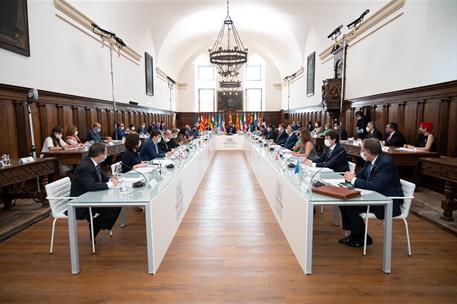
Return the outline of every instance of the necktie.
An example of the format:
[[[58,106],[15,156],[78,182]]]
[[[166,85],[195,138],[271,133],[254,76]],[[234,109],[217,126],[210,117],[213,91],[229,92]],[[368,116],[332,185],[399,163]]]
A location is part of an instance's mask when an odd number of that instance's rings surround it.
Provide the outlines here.
[[[329,149],[327,160],[329,160],[331,157],[333,150],[334,149]]]
[[[100,166],[96,166],[97,180],[98,178],[97,182],[102,182],[101,171]]]
[[[157,144],[154,142],[155,149],[157,154],[158,154],[158,151]]]
[[[374,166],[373,164],[370,164],[368,172],[368,177],[370,177]]]

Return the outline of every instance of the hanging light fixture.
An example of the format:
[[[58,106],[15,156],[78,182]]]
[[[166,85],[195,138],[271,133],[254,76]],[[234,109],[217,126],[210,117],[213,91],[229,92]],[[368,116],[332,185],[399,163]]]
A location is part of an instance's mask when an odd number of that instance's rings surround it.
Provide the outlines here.
[[[237,72],[232,72],[225,76],[221,75],[221,79],[219,82],[219,86],[220,90],[219,91],[223,92],[224,95],[229,94],[235,93],[239,91],[241,87],[241,82],[238,78],[239,73]]]
[[[222,77],[230,76],[234,72],[238,72],[241,67],[247,62],[248,49],[244,47],[244,46],[234,24],[229,14],[229,0],[227,0],[227,16],[212,48],[209,49],[210,62],[215,65]]]

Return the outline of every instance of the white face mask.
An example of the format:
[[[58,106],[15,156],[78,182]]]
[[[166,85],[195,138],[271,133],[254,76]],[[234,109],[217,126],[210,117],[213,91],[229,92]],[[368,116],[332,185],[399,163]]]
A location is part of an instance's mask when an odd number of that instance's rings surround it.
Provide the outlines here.
[[[62,138],[62,134],[55,134],[55,136],[57,139],[61,139]]]
[[[326,139],[325,138],[324,143],[326,147],[331,147],[331,143],[330,140]]]
[[[159,137],[156,142],[156,143],[160,143],[161,141],[161,137]]]
[[[75,131],[75,136],[77,136],[79,132],[77,131]]]
[[[175,134],[174,133],[173,138],[177,138],[177,134]]]
[[[369,132],[370,132],[370,128],[368,127],[366,127],[366,131]]]
[[[165,138],[164,140],[167,144],[170,140],[169,138]]]
[[[142,146],[141,145],[141,139],[138,143],[138,147]]]
[[[365,161],[367,161],[367,158],[363,152],[361,150],[360,154],[360,157]]]

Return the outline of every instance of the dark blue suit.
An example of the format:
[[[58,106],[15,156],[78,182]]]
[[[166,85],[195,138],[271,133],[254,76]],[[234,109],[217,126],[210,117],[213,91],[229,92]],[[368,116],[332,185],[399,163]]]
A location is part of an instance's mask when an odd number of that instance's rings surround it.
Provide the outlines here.
[[[376,159],[373,166],[367,161],[361,171],[357,173],[354,185],[356,188],[360,188],[375,191],[387,196],[403,197],[403,192],[398,171],[392,159],[388,155],[381,153]],[[351,230],[352,234],[358,237],[363,237],[365,228],[364,222],[358,214],[362,212],[366,212],[366,206],[349,206],[347,207],[340,207],[343,221],[343,230]],[[382,219],[384,218],[384,206],[370,206],[370,212],[375,214],[377,218]],[[400,206],[404,201],[398,199],[393,201],[393,216],[397,216],[401,214]]]
[[[122,128],[117,128],[113,134],[113,139],[115,139],[120,140],[128,135],[128,133],[124,130],[120,129]],[[117,138],[116,136],[117,134]]]
[[[325,166],[337,172],[344,172],[349,171],[349,166],[346,153],[344,149],[340,144],[336,144],[331,153],[329,148],[326,148],[324,154],[316,160],[314,162],[316,163],[316,167],[321,167]]]
[[[138,152],[129,150],[126,150],[122,155],[121,160],[123,165],[122,168],[122,173],[124,173],[130,171],[133,167],[133,166],[138,164],[141,162],[140,157]],[[125,163],[125,167],[124,165]]]
[[[101,136],[100,132],[97,132],[93,129],[91,129],[88,133],[87,137],[87,141],[92,141],[97,142],[102,140],[102,134]]]
[[[288,135],[286,131],[284,129],[278,136],[276,140],[276,143],[281,146],[285,146],[284,145],[289,136]]]
[[[286,140],[284,144],[284,147],[290,150],[294,147],[298,140],[298,138],[295,133],[294,131]]]
[[[166,156],[166,153],[160,150],[159,145],[154,143],[151,139],[147,139],[142,147],[140,151],[140,157],[142,161],[149,161],[156,158],[161,158]]]

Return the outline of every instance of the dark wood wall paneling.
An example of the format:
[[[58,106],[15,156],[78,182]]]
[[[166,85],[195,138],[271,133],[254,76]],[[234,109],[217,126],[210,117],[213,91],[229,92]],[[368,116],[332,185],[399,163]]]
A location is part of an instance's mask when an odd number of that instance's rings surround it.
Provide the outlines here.
[[[87,134],[94,122],[100,122],[102,126],[102,131],[105,136],[112,136],[114,123],[123,122],[126,126],[133,124],[138,128],[142,122],[150,123],[164,121],[169,128],[174,127],[175,116],[173,112],[140,106],[135,106],[122,103],[117,103],[115,119],[113,113],[112,102],[104,100],[69,95],[39,90],[40,97],[38,101],[32,105],[32,112],[37,153],[41,150],[42,144],[45,137],[49,135],[53,126],[62,126],[65,130],[69,126],[74,125],[78,127],[80,139],[86,140]],[[0,84],[0,122],[3,129],[2,143],[0,147],[0,155],[5,153],[15,157],[24,157],[30,154],[31,146],[29,126],[26,102],[27,88]]]
[[[419,124],[423,121],[431,121],[434,126],[434,132],[437,142],[438,152],[442,155],[457,156],[457,81],[436,84],[359,98],[348,100],[349,106],[344,109],[343,115],[344,119],[343,124],[349,134],[355,135],[355,129],[356,123],[355,114],[358,110],[365,112],[382,132],[388,122],[398,122],[400,133],[403,133],[408,143],[414,144],[417,140]],[[330,115],[320,107],[306,107],[289,111],[289,121],[297,120],[303,124],[308,121],[324,123],[330,121]]]

